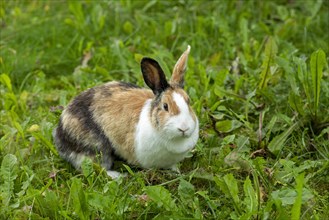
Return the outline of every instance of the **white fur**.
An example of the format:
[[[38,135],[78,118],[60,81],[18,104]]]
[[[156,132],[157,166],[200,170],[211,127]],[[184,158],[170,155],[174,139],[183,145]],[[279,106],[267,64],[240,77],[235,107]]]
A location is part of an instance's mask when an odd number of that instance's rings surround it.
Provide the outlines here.
[[[173,131],[176,132],[180,133],[179,129],[186,130],[185,135],[188,136],[192,135],[194,131],[196,126],[196,122],[193,119],[191,114],[190,113],[188,104],[186,102],[181,94],[174,92],[173,95],[173,99],[178,107],[181,113],[171,118],[170,117],[169,122],[172,126]]]
[[[122,176],[123,178],[125,175],[119,172],[111,170],[108,170],[107,172],[106,170],[108,177],[109,175],[112,179],[116,179]]]
[[[84,154],[82,153],[78,153],[72,152],[68,155],[68,159],[73,162],[74,167],[78,168],[81,167],[82,162],[88,157]]]
[[[150,115],[151,107],[151,100],[147,100],[141,111],[140,118],[136,128],[135,141],[135,150],[137,161],[145,168],[170,168],[185,158],[186,154],[194,147],[198,139],[199,128],[198,127],[198,120],[194,121],[189,111],[187,103],[184,100],[182,96],[177,93],[173,93],[173,98],[180,110],[179,114],[170,118],[160,131],[156,130],[151,123]],[[177,128],[189,128],[184,136]]]
[[[82,162],[87,158],[89,157],[84,154],[80,153],[77,153],[71,152],[68,157],[70,161],[72,161],[75,167],[81,167]],[[125,177],[126,174],[123,174],[119,172],[111,170],[107,170],[107,175],[111,177],[112,179],[116,179],[122,176],[123,177]]]

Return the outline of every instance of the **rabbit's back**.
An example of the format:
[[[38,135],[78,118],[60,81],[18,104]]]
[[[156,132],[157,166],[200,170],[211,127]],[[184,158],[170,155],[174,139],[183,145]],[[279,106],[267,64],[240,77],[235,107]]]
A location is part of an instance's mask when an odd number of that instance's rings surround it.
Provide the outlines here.
[[[67,107],[62,113],[59,124],[55,131],[54,135],[55,143],[61,156],[71,162],[75,167],[79,167],[80,163],[79,156],[82,155],[94,156],[101,153],[104,161],[106,160],[109,167],[112,165],[112,161],[108,159],[116,155],[120,156],[130,163],[135,164],[136,162],[134,151],[134,138],[135,128],[138,121],[141,110],[146,100],[153,98],[153,93],[149,90],[140,88],[132,84],[121,82],[112,82],[100,86],[89,89],[76,97]]]

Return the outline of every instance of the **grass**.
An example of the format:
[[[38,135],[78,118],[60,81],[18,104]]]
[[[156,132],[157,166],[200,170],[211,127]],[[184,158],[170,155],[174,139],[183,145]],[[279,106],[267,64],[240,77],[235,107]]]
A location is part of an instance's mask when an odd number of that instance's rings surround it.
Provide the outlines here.
[[[329,44],[329,1],[155,1],[31,1],[1,1],[0,14],[0,81],[1,101],[0,160],[1,164],[0,177],[1,219],[326,219],[329,214],[329,83],[328,64]],[[84,160],[83,172],[79,173],[59,157],[53,144],[51,132],[58,122],[62,108],[76,95],[87,88],[112,80],[123,80],[144,86],[138,61],[145,55],[157,59],[168,74],[187,44],[191,44],[191,52],[186,79],[186,87],[200,121],[200,139],[192,155],[180,164],[181,176],[162,170],[141,170],[121,163],[117,168],[129,173],[128,177],[112,181],[99,166]],[[87,66],[81,66],[81,61],[89,54],[93,54]]]

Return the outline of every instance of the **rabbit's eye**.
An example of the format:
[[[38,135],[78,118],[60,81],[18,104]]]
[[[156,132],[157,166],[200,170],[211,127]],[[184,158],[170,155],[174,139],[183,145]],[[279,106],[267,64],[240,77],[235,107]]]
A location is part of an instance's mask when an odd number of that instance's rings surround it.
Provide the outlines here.
[[[163,103],[163,109],[166,111],[168,111],[168,104],[167,103]]]

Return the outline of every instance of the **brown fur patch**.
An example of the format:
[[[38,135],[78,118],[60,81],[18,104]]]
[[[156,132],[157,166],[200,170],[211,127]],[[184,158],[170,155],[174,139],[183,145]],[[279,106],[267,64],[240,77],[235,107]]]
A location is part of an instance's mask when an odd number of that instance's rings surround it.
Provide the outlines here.
[[[170,115],[178,115],[180,113],[180,109],[179,108],[175,102],[172,97],[172,95],[174,91],[175,90],[168,90],[168,91],[164,93],[162,100],[162,104],[166,103],[168,106],[168,111]]]
[[[182,88],[178,87],[174,87],[173,91],[172,89],[171,97],[172,97],[172,93],[175,92],[181,95],[182,95],[182,96],[186,102],[188,106],[190,114],[191,114],[194,121],[198,120],[197,119],[197,117],[195,113],[194,112],[194,111],[190,105],[190,99],[188,95]],[[178,106],[176,104],[174,105],[177,106],[178,109]],[[173,102],[175,103],[174,100]],[[179,112],[179,109],[178,110]]]
[[[151,111],[151,121],[154,127],[158,129],[162,129],[160,128],[165,124],[169,117],[180,114],[180,110],[176,103],[173,99],[173,93],[175,92],[181,94],[184,99],[187,103],[192,116],[194,121],[198,120],[197,119],[195,114],[189,103],[190,102],[189,97],[185,91],[179,87],[177,86],[178,87],[173,87],[169,88],[160,96],[154,102]],[[165,110],[163,106],[166,103],[168,106],[168,111]]]
[[[147,99],[152,99],[154,96],[151,90],[132,88],[130,89],[117,83],[111,83],[99,88],[95,93],[94,99],[91,108],[95,122],[101,127],[106,135],[111,141],[115,150],[116,154],[127,160],[128,163],[135,164],[137,163],[134,152],[134,142],[136,125],[137,125],[141,111]],[[104,95],[104,88],[112,95],[109,97]]]

